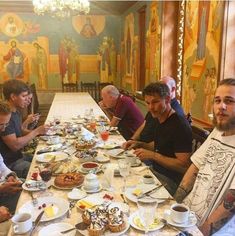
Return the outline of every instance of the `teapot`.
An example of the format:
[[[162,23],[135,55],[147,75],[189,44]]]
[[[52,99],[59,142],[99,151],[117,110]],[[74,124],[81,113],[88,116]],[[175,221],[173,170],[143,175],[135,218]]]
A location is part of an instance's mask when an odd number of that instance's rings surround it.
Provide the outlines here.
[[[84,186],[85,190],[92,191],[96,190],[98,189],[100,184],[98,178],[96,177],[98,176],[92,173],[90,173],[86,175],[84,181]]]

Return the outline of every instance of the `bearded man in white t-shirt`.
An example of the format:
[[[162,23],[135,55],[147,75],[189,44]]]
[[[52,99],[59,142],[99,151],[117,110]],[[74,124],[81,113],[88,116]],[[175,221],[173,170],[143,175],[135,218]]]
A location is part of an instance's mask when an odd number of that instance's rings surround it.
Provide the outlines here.
[[[183,202],[189,206],[192,211],[194,211],[198,219],[198,225],[205,236],[210,235],[215,227],[226,218],[232,217],[234,215],[235,207],[235,79],[225,79],[220,82],[215,94],[213,108],[215,128],[204,143],[202,145],[191,157],[192,163],[184,176],[182,181],[177,190],[175,196],[176,201]]]

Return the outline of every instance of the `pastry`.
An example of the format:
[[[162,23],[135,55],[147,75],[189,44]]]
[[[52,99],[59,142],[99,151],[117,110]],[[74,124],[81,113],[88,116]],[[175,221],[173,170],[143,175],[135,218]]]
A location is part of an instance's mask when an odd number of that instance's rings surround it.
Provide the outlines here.
[[[86,150],[90,149],[94,147],[96,143],[94,140],[90,140],[80,139],[79,141],[75,142],[75,148],[78,150]]]
[[[109,210],[109,230],[112,232],[120,232],[124,230],[126,226],[125,223],[123,215],[123,213],[118,207],[114,207]]]
[[[56,176],[55,181],[54,180],[55,186],[56,186],[64,188],[72,188],[81,185],[83,183],[84,179],[83,175],[82,175],[78,173],[66,173],[68,174],[63,174]]]

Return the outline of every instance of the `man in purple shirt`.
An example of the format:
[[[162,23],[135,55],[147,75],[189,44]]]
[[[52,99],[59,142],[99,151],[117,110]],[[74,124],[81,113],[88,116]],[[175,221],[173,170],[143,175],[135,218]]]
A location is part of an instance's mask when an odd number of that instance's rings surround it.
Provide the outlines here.
[[[123,136],[125,139],[129,139],[133,135],[140,125],[144,122],[144,118],[142,114],[135,104],[132,100],[132,99],[124,95],[120,94],[120,93],[116,87],[112,85],[107,85],[109,86],[104,87],[101,92],[102,101],[98,102],[101,108],[106,114],[110,120],[110,126],[115,127],[117,126],[120,132]]]

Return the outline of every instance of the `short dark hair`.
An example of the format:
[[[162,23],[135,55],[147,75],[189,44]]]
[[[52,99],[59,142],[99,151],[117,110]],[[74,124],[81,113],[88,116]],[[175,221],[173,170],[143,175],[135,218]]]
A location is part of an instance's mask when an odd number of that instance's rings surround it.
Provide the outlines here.
[[[6,81],[3,85],[3,94],[6,100],[9,100],[12,93],[13,94],[18,95],[22,93],[23,92],[29,92],[29,88],[27,84],[24,82],[19,80],[13,79]]]
[[[227,78],[222,80],[221,80],[219,84],[219,86],[224,85],[226,85],[235,86],[235,79],[233,78]]]
[[[11,111],[10,107],[6,102],[2,101],[0,101],[0,114],[2,114],[7,115],[11,113]]]
[[[167,85],[162,82],[154,82],[156,83],[151,83],[145,87],[142,94],[144,95],[142,96],[148,95],[152,96],[159,95],[160,98],[164,98],[168,96],[170,96],[170,91]]]

